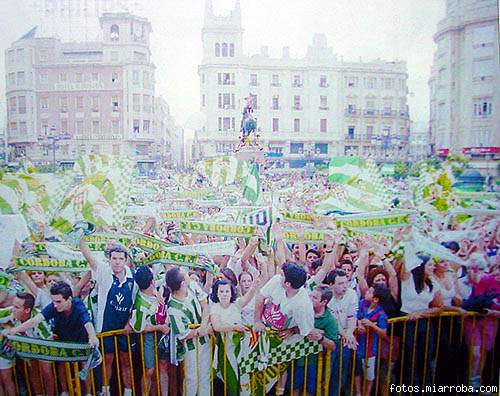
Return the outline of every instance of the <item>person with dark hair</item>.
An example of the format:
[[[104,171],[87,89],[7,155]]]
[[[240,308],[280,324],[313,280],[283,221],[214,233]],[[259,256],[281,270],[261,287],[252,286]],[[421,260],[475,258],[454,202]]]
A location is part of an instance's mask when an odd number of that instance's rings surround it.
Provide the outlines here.
[[[332,386],[333,394],[336,394],[339,386],[345,387],[347,383],[347,376],[350,371],[350,367],[353,351],[357,349],[357,343],[354,335],[354,331],[356,327],[356,322],[358,303],[358,297],[355,291],[350,287],[346,273],[338,269],[330,271],[323,282],[331,286],[332,298],[328,304],[328,308],[336,319],[342,343],[342,348],[339,348],[339,358],[335,367],[335,373],[339,372],[339,376],[336,376]]]
[[[58,281],[50,289],[52,303],[46,306],[42,311],[26,321],[17,326],[3,331],[2,335],[6,336],[26,332],[31,329],[35,328],[40,329],[41,322],[51,322],[53,333],[59,341],[75,342],[87,342],[94,347],[98,347],[99,342],[96,336],[95,331],[88,312],[84,303],[78,298],[72,296],[72,291],[70,285],[63,281]],[[59,365],[59,376],[61,380],[61,388],[67,392],[68,386],[65,381],[64,369],[64,365]]]
[[[211,296],[211,300],[215,303],[210,306],[210,320],[216,334],[216,338],[214,356],[218,357],[214,363],[214,368],[221,381],[225,381],[229,376],[233,378],[239,378],[238,370],[230,363],[238,361],[240,351],[247,349],[242,346],[237,351],[232,342],[225,342],[238,336],[241,343],[248,346],[249,337],[245,337],[243,333],[248,330],[243,323],[242,314],[242,308],[246,306],[253,297],[260,284],[258,280],[254,283],[249,291],[242,297],[237,299],[237,294],[235,286],[229,280],[217,280],[213,286]],[[239,390],[232,381],[227,381],[226,385],[229,395],[239,395]],[[229,333],[227,338],[224,333]]]
[[[307,336],[314,327],[314,313],[311,301],[308,295],[307,290],[303,287],[306,281],[307,277],[306,271],[300,266],[296,264],[287,263],[282,266],[282,275],[278,274],[269,280],[259,292],[256,298],[255,311],[255,319],[254,330],[258,332],[263,330],[268,327],[279,331],[282,337],[288,337],[295,333],[302,335],[303,337]]]
[[[210,365],[206,363],[210,362],[210,349],[209,340],[207,336],[210,332],[209,313],[206,299],[201,301],[190,288],[190,278],[176,266],[167,271],[165,279],[166,284],[170,289],[171,294],[167,305],[171,334],[171,364],[178,365],[182,360],[184,364],[185,380],[183,394],[190,396],[202,396],[210,394]]]
[[[95,280],[98,293],[98,300],[96,327],[98,333],[125,329],[129,320],[136,292],[133,274],[128,266],[128,252],[123,246],[115,242],[109,243],[106,249],[105,254],[108,262],[100,262],[92,254],[84,238],[81,238],[79,246],[92,271],[92,276]],[[106,372],[103,381],[102,393],[106,396],[110,393],[110,382],[114,365],[115,351],[115,343],[119,350],[118,357],[120,362],[124,391],[123,396],[132,396],[132,386],[130,373],[129,346],[125,335],[104,337],[103,341]]]
[[[356,393],[365,396],[370,396],[376,373],[375,368],[378,353],[379,337],[385,338],[387,333],[388,319],[382,307],[385,302],[390,298],[390,291],[385,285],[375,285],[367,290],[364,298],[360,302],[357,318],[358,320],[358,346],[355,365],[355,385]],[[366,382],[362,386],[361,381],[362,375]]]
[[[334,366],[339,353],[336,353],[339,335],[336,321],[328,309],[327,306],[332,297],[333,293],[327,285],[319,285],[314,288],[310,295],[314,311],[314,328],[307,337],[313,341],[317,341],[322,345],[324,350],[332,352],[330,362],[330,374],[331,372],[330,381],[334,374]],[[294,395],[298,395],[300,390],[304,388],[304,380],[306,380],[306,390],[308,395],[312,395],[316,394],[316,389],[318,373],[318,355],[308,355],[307,375],[306,373],[305,360],[306,359],[302,358],[295,362],[293,374],[294,381],[293,385],[294,389]],[[290,369],[288,378],[291,378]],[[324,377],[324,372],[319,374]],[[287,387],[292,386],[288,382]],[[334,389],[330,386],[330,390]]]
[[[155,348],[155,342],[157,345],[161,335],[170,333],[168,324],[157,324],[157,314],[159,306],[159,301],[163,298],[158,295],[154,285],[154,274],[148,266],[142,266],[137,269],[134,277],[139,289],[135,299],[129,324],[133,331],[137,333],[143,333],[140,338],[143,345],[142,351],[144,364],[146,371],[146,384],[147,394],[149,394],[155,367],[155,353],[158,353],[158,361],[160,376],[162,394],[166,394],[168,390],[168,379],[166,359],[168,355]]]

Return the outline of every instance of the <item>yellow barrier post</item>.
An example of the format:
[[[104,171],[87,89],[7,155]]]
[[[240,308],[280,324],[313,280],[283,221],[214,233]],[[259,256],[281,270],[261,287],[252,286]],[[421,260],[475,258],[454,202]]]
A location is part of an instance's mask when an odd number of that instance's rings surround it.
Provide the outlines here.
[[[136,395],[135,386],[134,374],[132,356],[131,349],[130,336],[131,335],[127,334],[127,345],[129,361],[131,378],[132,390],[133,396],[135,396]]]
[[[303,392],[303,396],[306,396],[307,383],[307,379],[308,361],[308,355],[306,355],[304,361],[304,377]]]
[[[323,352],[318,353],[317,369],[316,388],[316,396],[321,396],[322,381],[321,380],[323,372],[323,360],[324,356],[323,356],[325,352],[321,351]]]
[[[332,352],[328,350],[327,352],[326,350],[325,361],[325,384],[324,382],[325,395],[329,395],[329,391],[331,375],[331,356]],[[340,385],[339,388],[340,390]]]
[[[403,373],[404,364],[406,349],[406,333],[407,323],[406,319],[403,323],[403,337],[402,342],[400,348],[402,350],[401,361],[400,370],[399,383],[400,387],[402,385]]]
[[[426,333],[425,343],[424,358],[423,377],[422,382],[422,386],[424,386],[424,388],[426,383],[427,363],[429,345],[430,327],[430,318],[427,318]]]
[[[149,391],[148,387],[147,376],[145,365],[145,361],[144,356],[145,356],[144,349],[144,340],[142,332],[140,335],[139,333],[140,349],[142,358],[141,361],[142,375],[142,379],[144,395],[147,395]]]
[[[411,379],[410,384],[413,388],[414,382],[414,372],[416,352],[417,336],[418,328],[419,324],[419,320],[418,318],[415,322],[414,335],[413,339],[412,354],[411,374]]]
[[[432,376],[432,382],[434,385],[435,381],[435,377],[439,359],[439,350],[440,346],[441,328],[442,318],[443,317],[439,316],[438,321],[437,341],[436,352],[435,367],[434,365]]]
[[[227,351],[226,346],[227,339],[226,334],[225,332],[222,333],[223,337],[223,371],[224,389],[224,396],[227,396],[227,359],[226,355]]]
[[[214,337],[213,335],[209,337],[210,353],[210,376],[211,390],[211,394],[215,396],[214,387],[214,379],[213,360],[213,356],[215,351],[214,344]],[[253,391],[254,390],[250,391],[253,392]]]
[[[290,389],[290,396],[293,396],[294,384],[294,370],[295,360],[292,360],[291,363],[291,372]],[[278,385],[282,386],[281,385],[279,382],[279,378],[278,381]]]
[[[121,394],[122,394],[121,378],[120,366],[119,357],[118,347],[117,336],[115,335],[112,337],[114,338],[115,354],[116,367],[117,371],[117,375],[118,393]]]
[[[155,365],[156,379],[157,395],[159,396],[161,395],[160,378],[159,364],[158,357],[158,341],[157,332],[153,332],[154,342],[154,348]]]
[[[104,337],[102,336],[100,337],[100,341],[102,356],[102,385],[105,386],[109,386],[108,380],[106,372],[106,356],[104,344]]]
[[[69,362],[65,362],[64,364],[64,368],[66,375],[68,391],[70,396],[72,396],[74,395],[73,388],[73,382],[72,382],[70,366]]]
[[[378,394],[379,382],[380,368],[381,352],[382,354],[381,347],[381,337],[378,337],[377,354],[377,361],[375,375],[376,378],[375,383],[375,396],[379,395]],[[389,364],[388,366],[388,371],[389,369]]]

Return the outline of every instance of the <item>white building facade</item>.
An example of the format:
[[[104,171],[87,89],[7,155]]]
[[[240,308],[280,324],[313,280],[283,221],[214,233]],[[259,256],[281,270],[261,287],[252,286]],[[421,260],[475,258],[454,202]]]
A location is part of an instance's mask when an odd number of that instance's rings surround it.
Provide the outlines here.
[[[81,42],[63,42],[59,39],[38,37],[36,29],[29,32],[6,50],[6,87],[8,140],[11,151],[11,160],[15,161],[25,156],[35,163],[51,163],[54,157],[58,163],[73,162],[79,155],[89,153],[103,153],[126,156],[147,167],[154,166],[158,154],[155,148],[163,140],[154,116],[155,104],[155,67],[151,60],[149,41],[151,26],[147,20],[128,13],[105,13],[100,18],[101,36],[99,41]]]
[[[430,95],[430,116],[429,125],[431,136],[431,146],[435,154],[443,156],[450,154],[463,154],[470,155],[477,160],[482,158],[500,156],[500,76],[499,59],[498,0],[446,0],[446,15],[438,24],[434,40],[437,47],[429,81]]]
[[[204,26],[202,31],[203,59],[199,67],[201,112],[205,114],[207,121],[204,129],[196,133],[195,146],[200,157],[209,157],[233,152],[237,145],[244,100],[250,93],[254,99],[254,114],[257,119],[259,133],[265,149],[281,158],[279,166],[294,168],[302,167],[308,162],[317,164],[324,163],[336,155],[353,154],[373,157],[379,160],[392,160],[405,159],[408,151],[409,121],[407,78],[406,63],[401,61],[346,62],[338,59],[322,34],[315,35],[305,57],[298,59],[290,58],[289,48],[285,47],[281,58],[269,58],[267,47],[262,47],[260,54],[246,57],[242,44],[241,8],[238,0],[234,10],[227,16],[216,16],[213,12],[211,1],[207,0]]]

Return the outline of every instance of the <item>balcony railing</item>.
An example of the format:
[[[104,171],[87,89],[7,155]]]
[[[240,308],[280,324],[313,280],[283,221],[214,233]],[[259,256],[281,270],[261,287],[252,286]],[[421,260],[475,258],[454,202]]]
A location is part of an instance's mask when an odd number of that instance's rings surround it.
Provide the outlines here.
[[[281,110],[281,107],[279,106],[271,106],[271,110]]]
[[[394,110],[389,110],[386,109],[382,110],[382,117],[392,117],[396,116],[396,111]]]
[[[354,108],[351,109],[347,108],[345,110],[345,116],[358,116],[359,114],[359,110]]]
[[[327,106],[319,106],[319,110],[329,110],[329,107]]]
[[[292,108],[292,110],[301,110],[304,108],[301,106],[294,105]]]
[[[292,84],[292,87],[296,87],[298,88],[303,87],[303,83],[295,82]]]
[[[379,114],[378,110],[370,109],[364,109],[363,113],[365,117],[366,116],[375,116]]]
[[[271,86],[274,87],[281,87],[281,84],[279,83],[271,83]]]

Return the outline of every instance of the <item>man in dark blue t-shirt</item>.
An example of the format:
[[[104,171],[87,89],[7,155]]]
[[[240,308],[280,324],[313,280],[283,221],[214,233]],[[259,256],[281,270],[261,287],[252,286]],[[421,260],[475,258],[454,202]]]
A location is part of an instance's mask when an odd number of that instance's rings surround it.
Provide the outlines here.
[[[94,347],[100,345],[95,333],[94,327],[90,319],[89,314],[83,302],[78,298],[73,298],[70,285],[63,281],[59,281],[52,286],[50,290],[52,302],[44,308],[42,312],[18,326],[3,331],[2,335],[6,336],[24,332],[38,325],[45,320],[51,324],[53,332],[59,341],[74,342],[87,342]],[[69,386],[65,383],[64,364],[58,366],[62,390],[66,391]]]
[[[52,302],[48,305],[36,316],[20,325],[4,331],[2,335],[10,335],[25,331],[34,327],[45,320],[52,324],[52,329],[58,340],[76,342],[87,342],[92,346],[97,347],[99,342],[96,336],[94,328],[87,310],[83,302],[78,298],[73,298],[71,288],[66,282],[60,281],[52,286],[50,290]]]

